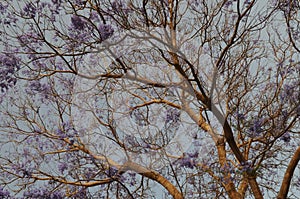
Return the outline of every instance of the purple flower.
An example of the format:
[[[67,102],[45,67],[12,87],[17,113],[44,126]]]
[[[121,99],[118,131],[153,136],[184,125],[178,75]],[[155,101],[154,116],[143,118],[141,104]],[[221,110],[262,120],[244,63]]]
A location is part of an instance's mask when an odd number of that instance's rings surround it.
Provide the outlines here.
[[[91,168],[87,168],[85,171],[84,175],[87,180],[91,180],[95,175],[97,172],[97,170],[96,172],[94,168],[94,170]]]
[[[2,5],[4,4],[0,2],[0,13],[3,14],[7,11],[7,9],[8,5]]]
[[[63,172],[68,169],[68,167],[67,163],[64,162],[58,165],[58,169],[61,173],[61,174],[65,173]]]
[[[32,81],[29,85],[30,88],[33,93],[42,93],[47,91],[48,90],[48,86],[45,84],[43,84],[39,81]]]
[[[114,30],[111,25],[104,24],[100,24],[98,27],[98,29],[100,36],[101,41],[104,41],[112,36],[114,32]]]
[[[228,7],[233,5],[233,2],[230,0],[228,1],[224,4],[225,9],[226,8],[228,8]]]
[[[191,158],[198,158],[199,154],[197,151],[196,152],[190,153],[186,153],[187,156]]]
[[[238,120],[244,120],[245,119],[245,115],[241,113],[237,113],[236,115]]]
[[[99,22],[99,14],[97,12],[93,11],[91,13],[90,11],[89,18],[90,20],[94,21]]]
[[[286,132],[287,133],[284,133],[280,139],[284,141],[285,143],[289,143],[291,139],[290,134]]]
[[[75,0],[75,4],[78,6],[83,6],[86,2],[86,0]]]
[[[4,54],[0,55],[0,62],[1,66],[4,66],[9,69],[7,70],[11,73],[13,72],[15,67],[19,68],[18,64],[18,60],[20,60],[12,55],[7,55]]]
[[[106,174],[111,177],[117,175],[118,171],[115,167],[110,167],[109,170],[107,170]]]
[[[36,7],[31,3],[27,3],[23,9],[25,16],[28,16],[30,18],[34,18],[36,14]]]
[[[222,173],[231,173],[231,174],[235,173],[234,168],[230,163],[227,163],[221,167],[220,170]]]
[[[1,92],[4,92],[9,89],[8,88],[13,86],[16,84],[17,80],[14,76],[14,74],[19,68],[18,58],[15,57],[11,55],[7,55],[3,54],[1,55],[0,56],[0,82]]]
[[[129,184],[132,186],[134,186],[135,183],[136,185],[136,173],[134,172],[128,172],[130,182],[129,180]]]
[[[82,187],[84,188],[81,188],[73,193],[77,193],[75,194],[74,194],[72,198],[87,198],[87,193],[86,188]]]
[[[106,172],[107,175],[109,176],[113,176],[117,175],[118,171],[117,168],[113,167],[110,167]]]
[[[0,198],[2,199],[9,198],[10,197],[10,193],[8,191],[3,189],[3,187],[0,187]]]
[[[196,164],[193,159],[185,157],[186,158],[182,158],[179,164],[184,167],[190,168],[193,169]]]
[[[252,125],[251,125],[249,129],[251,133],[250,136],[254,137],[259,136],[262,132],[263,131],[262,126],[262,121],[260,118],[259,120],[255,120]]]
[[[31,189],[23,193],[24,198],[36,198],[40,199],[44,198],[55,199],[62,199],[64,198],[64,194],[62,192],[56,191],[55,192],[51,191],[52,189],[43,188],[39,187],[41,188]]]
[[[300,188],[300,176],[295,183],[295,186]]]
[[[120,177],[120,181],[124,183],[128,183],[131,185],[129,186],[134,186],[136,183],[136,173],[131,171],[127,171],[126,173],[121,176]]]
[[[168,108],[170,109],[167,109],[166,113],[166,117],[165,122],[167,123],[171,122],[169,123],[177,123],[179,121],[180,117],[180,111],[176,110],[178,109],[172,108]]]
[[[121,10],[122,10],[123,6],[123,3],[120,1],[113,1],[111,5],[113,10],[113,11],[118,12]]]
[[[299,97],[299,91],[297,91],[298,87],[296,86],[299,85],[297,81],[293,81],[295,82],[291,82],[288,84],[284,85],[282,90],[280,94],[280,100],[285,102],[287,101],[294,102],[298,101]]]
[[[74,16],[72,16],[71,21],[73,27],[78,30],[83,30],[85,27],[85,23],[82,19],[82,18],[76,15]]]
[[[190,3],[192,6],[194,8],[200,5],[198,1],[199,0],[190,0]]]
[[[175,164],[177,164],[181,167],[186,167],[192,169],[196,166],[197,162],[193,159],[198,157],[198,152],[194,152],[196,153],[184,153],[182,157],[175,161]]]
[[[251,4],[251,0],[245,0],[244,3],[245,4]]]
[[[61,4],[61,0],[52,0],[52,3],[55,4],[60,5]]]
[[[21,163],[23,164],[16,164],[12,165],[12,169],[13,169],[15,173],[22,175],[23,175],[23,178],[26,178],[31,176],[33,168],[32,169],[32,165]]]

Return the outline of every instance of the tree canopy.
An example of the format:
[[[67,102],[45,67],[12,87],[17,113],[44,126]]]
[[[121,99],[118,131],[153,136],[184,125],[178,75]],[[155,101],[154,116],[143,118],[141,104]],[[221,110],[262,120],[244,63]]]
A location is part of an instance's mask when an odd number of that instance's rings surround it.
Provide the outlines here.
[[[189,198],[299,198],[300,180],[299,162],[300,158],[300,99],[300,3],[296,0],[271,0],[267,1],[249,0],[91,0],[27,0],[23,1],[5,0],[0,2],[0,72],[0,118],[0,198]]]

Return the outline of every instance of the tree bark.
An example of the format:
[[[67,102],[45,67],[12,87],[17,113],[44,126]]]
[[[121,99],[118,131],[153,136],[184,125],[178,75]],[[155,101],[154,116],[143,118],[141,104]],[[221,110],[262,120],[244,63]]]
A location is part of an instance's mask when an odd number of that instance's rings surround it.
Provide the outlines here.
[[[225,171],[227,173],[224,173],[224,182],[222,182],[223,185],[228,195],[231,199],[242,199],[241,194],[238,193],[233,182],[232,181],[230,177],[231,177],[231,175],[230,173]],[[226,155],[225,142],[223,138],[222,138],[218,140],[217,145],[218,154],[219,158],[219,162],[221,166],[222,167],[226,166],[227,162],[226,161]]]
[[[299,162],[300,158],[300,146],[299,146],[293,156],[286,170],[281,186],[280,190],[278,194],[277,199],[283,199],[287,198],[288,193],[291,181],[292,178],[296,167]]]
[[[248,181],[252,191],[255,198],[256,199],[263,199],[263,196],[258,185],[257,180],[256,182],[256,177],[254,176],[249,176],[249,181]]]
[[[241,195],[243,199],[244,198],[248,187],[249,186],[247,178],[246,179],[245,175],[238,189],[238,191]]]
[[[130,161],[126,163],[125,164],[123,170],[132,170],[140,174],[157,182],[163,186],[173,197],[175,199],[184,199],[183,194],[169,181],[157,172],[153,171],[143,167],[142,166]]]

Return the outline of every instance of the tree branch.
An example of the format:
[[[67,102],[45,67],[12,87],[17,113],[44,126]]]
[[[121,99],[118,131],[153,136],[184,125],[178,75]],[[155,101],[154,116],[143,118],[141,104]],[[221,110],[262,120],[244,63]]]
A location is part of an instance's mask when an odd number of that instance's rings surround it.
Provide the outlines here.
[[[134,171],[140,174],[157,182],[167,189],[169,193],[173,196],[174,199],[183,199],[183,195],[177,189],[173,184],[157,172],[150,170],[139,165],[133,162],[129,161],[128,162],[124,164],[124,169],[126,169]]]
[[[300,158],[300,146],[299,146],[293,156],[286,170],[281,186],[280,190],[277,197],[279,199],[283,199],[287,198],[288,193],[291,181],[292,178],[296,167],[299,162]]]

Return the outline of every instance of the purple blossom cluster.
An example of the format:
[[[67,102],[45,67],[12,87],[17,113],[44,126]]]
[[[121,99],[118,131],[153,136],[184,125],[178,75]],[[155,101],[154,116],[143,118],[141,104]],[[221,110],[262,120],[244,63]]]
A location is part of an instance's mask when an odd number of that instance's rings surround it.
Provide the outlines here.
[[[75,5],[79,6],[83,6],[86,2],[86,0],[76,0],[74,1]]]
[[[72,198],[87,198],[87,188],[83,187],[81,188],[77,189],[79,190],[75,190],[72,192],[76,194],[72,195]]]
[[[82,46],[83,44],[84,43],[92,41],[93,29],[93,27],[88,24],[86,20],[82,17],[77,15],[75,15],[71,17],[71,25],[68,30],[69,30],[69,34],[68,35],[70,38],[70,40],[66,40],[67,44],[66,46],[66,50],[73,50],[78,48]]]
[[[229,0],[230,1],[227,1],[224,5],[225,8],[227,8],[233,5],[233,1]]]
[[[63,8],[63,1],[61,0],[53,0],[49,1],[41,1],[43,2],[37,1],[38,3],[34,5],[31,3],[26,4],[23,10],[22,14],[26,17],[32,18],[33,14],[35,18],[36,13],[37,14],[40,16],[45,16],[47,21],[48,19],[51,23],[56,22],[59,16],[60,12]],[[72,2],[74,6],[78,6],[80,5],[76,3],[80,1],[78,0],[74,1],[76,2]]]
[[[128,148],[131,148],[129,149],[133,151],[140,152],[147,151],[147,149],[144,149],[139,142],[141,140],[138,140],[135,136],[131,135],[125,135],[124,142]]]
[[[92,10],[89,14],[89,20],[94,21],[92,22],[100,23],[100,18],[97,12],[93,10],[93,12]]]
[[[4,55],[6,54],[1,54],[0,57],[0,86],[1,92],[5,92],[9,88],[15,85],[17,81],[17,80],[14,75],[16,71],[20,68],[19,63],[19,59],[14,56]]]
[[[51,2],[55,5],[60,5],[62,0],[51,0]]]
[[[288,143],[291,141],[291,137],[289,133],[287,132],[283,134],[280,138],[283,142]]]
[[[299,41],[300,39],[300,32],[299,28],[295,27],[297,28],[293,27],[290,27],[290,29],[292,36],[295,41]]]
[[[110,167],[106,172],[107,176],[112,177],[116,176],[118,172],[118,170],[114,167]]]
[[[124,183],[128,183],[130,186],[134,186],[136,183],[136,173],[131,171],[129,171],[125,173],[121,176],[120,181]]]
[[[6,11],[8,7],[8,5],[5,5],[4,2],[0,2],[0,14],[4,14]]]
[[[34,3],[26,3],[25,7],[23,9],[23,13],[24,11],[23,15],[30,18],[34,18],[37,12],[37,8],[32,4]]]
[[[67,50],[73,50],[83,45],[83,43],[94,42],[102,42],[106,40],[112,36],[114,32],[114,30],[111,25],[100,23],[97,27],[98,21],[99,23],[99,18],[94,15],[96,14],[90,14],[89,20],[86,19],[82,16],[75,15],[71,17],[71,25],[69,29],[69,37],[72,39],[69,41],[67,41]],[[90,24],[92,23],[91,20],[95,24]]]
[[[89,167],[84,170],[84,174],[83,174],[86,180],[88,180],[88,181],[93,179],[98,173],[98,169],[99,168],[95,167],[92,168]]]
[[[62,125],[55,130],[56,135],[60,137],[60,139],[69,138],[71,143],[71,145],[75,142],[74,137],[78,136],[79,132],[79,131],[76,130],[74,126],[70,121],[65,121],[67,122],[63,122]]]
[[[180,119],[180,111],[178,109],[172,108],[168,108],[166,112],[166,116],[165,121],[167,123],[178,123]]]
[[[104,24],[100,24],[98,27],[98,33],[99,31],[101,41],[105,41],[106,40],[112,36],[114,32],[114,30],[111,25]]]
[[[25,192],[24,191],[23,197],[26,198],[44,199],[46,198],[49,199],[63,199],[65,194],[59,191],[51,191],[51,189],[41,188],[35,188],[37,189],[32,189]]]
[[[73,28],[79,30],[83,30],[85,27],[86,22],[82,19],[82,17],[75,15],[71,17],[71,21]]]
[[[50,16],[49,14],[46,18],[52,22],[55,22],[59,13],[62,8],[62,1],[60,0],[53,0],[50,2],[40,2],[36,4],[32,3],[34,2],[29,2],[25,4],[21,13],[20,13],[24,18],[28,18],[30,19],[35,18],[36,15],[43,16],[47,15],[49,12],[50,10]]]
[[[180,166],[180,167],[184,167],[188,168],[193,169],[197,164],[196,158],[198,158],[199,154],[198,152],[193,152],[195,153],[183,153],[183,156],[174,162],[176,164]]]
[[[111,14],[116,14],[120,16],[124,16],[123,17],[127,15],[131,12],[133,11],[124,3],[126,1],[119,0],[115,0],[111,2],[111,7],[109,11],[113,13]]]
[[[295,181],[295,186],[299,188],[300,188],[300,178],[299,176],[296,182]]]
[[[48,88],[47,84],[45,83],[41,83],[40,81],[36,80],[37,81],[32,81],[29,85],[30,88],[33,93],[40,93],[45,92]]]
[[[68,164],[65,162],[63,162],[58,165],[58,170],[59,170],[61,174],[63,174],[65,170],[66,171],[68,168]]]
[[[7,26],[11,25],[15,25],[18,20],[18,18],[13,14],[9,12],[8,13],[7,12],[5,16],[4,14],[6,13],[2,13],[2,17],[0,17],[0,24],[2,21],[4,25],[5,24]]]
[[[25,90],[27,93],[33,96],[38,96],[41,101],[41,102],[45,103],[50,99],[52,95],[50,94],[52,93],[50,85],[47,82],[43,83],[39,80],[34,80],[30,82]]]
[[[22,164],[16,164],[12,165],[12,169],[16,174],[21,175],[24,177],[22,178],[27,178],[31,176],[32,172],[34,169],[32,165],[24,163],[20,163]]]
[[[280,94],[280,100],[284,102],[290,101],[293,102],[297,102],[299,99],[300,92],[298,91],[299,87],[298,89],[299,81],[298,83],[296,82],[289,82],[289,84],[286,84],[284,85],[282,90]]]
[[[112,2],[111,5],[112,9],[117,10],[123,8],[124,5],[123,5],[122,1],[118,0],[116,0]]]
[[[124,8],[124,3],[123,2],[119,0],[116,0],[111,3],[111,7],[114,12],[119,12],[123,10]]]
[[[263,131],[262,124],[263,126],[262,121],[264,120],[260,119],[255,119],[253,123],[251,125],[249,129],[250,133],[251,138],[252,137],[255,137],[260,136]]]
[[[10,168],[13,174],[19,174],[21,182],[32,182],[29,178],[39,170],[39,165],[49,164],[48,163],[56,165],[56,169],[59,173],[48,171],[50,176],[58,175],[66,177],[65,179],[70,179],[79,181],[84,180],[100,179],[98,175],[112,178],[131,185],[132,186],[136,185],[137,178],[144,178],[139,176],[135,172],[127,172],[118,176],[118,169],[114,167],[108,169],[100,168],[101,164],[95,164],[101,161],[88,156],[85,151],[81,151],[74,148],[74,142],[84,145],[74,138],[80,133],[76,130],[71,122],[65,122],[57,126],[57,118],[66,120],[69,115],[69,104],[72,100],[72,96],[66,100],[62,96],[62,90],[67,95],[72,95],[72,86],[75,86],[71,80],[68,84],[65,79],[61,82],[56,79],[62,73],[68,72],[66,75],[74,75],[65,70],[69,66],[76,66],[75,71],[84,61],[78,61],[87,59],[81,58],[92,52],[96,48],[99,41],[102,42],[112,37],[117,27],[126,31],[125,27],[130,27],[135,25],[144,25],[136,29],[142,28],[147,24],[143,24],[146,20],[151,24],[148,26],[160,27],[160,22],[164,21],[159,17],[165,17],[165,25],[170,18],[166,13],[162,12],[158,9],[152,9],[152,4],[144,1],[143,16],[138,16],[142,8],[138,8],[138,5],[127,4],[120,0],[113,0],[103,3],[99,9],[95,6],[91,5],[93,2],[82,0],[75,0],[62,3],[62,0],[52,0],[47,3],[38,0],[31,3],[20,4],[22,10],[12,9],[14,11],[10,19],[7,15],[7,7],[4,3],[0,2],[1,22],[12,28],[13,16],[20,17],[22,25],[20,29],[9,29],[12,30],[21,30],[17,31],[5,32],[8,33],[16,32],[16,36],[7,34],[7,38],[15,38],[15,43],[8,44],[13,46],[18,45],[23,48],[18,51],[24,53],[20,57],[25,58],[28,69],[28,73],[22,75],[30,77],[36,77],[41,74],[42,79],[27,82],[29,96],[34,97],[39,96],[41,101],[47,99],[55,104],[54,110],[40,109],[40,112],[35,111],[34,107],[39,107],[39,104],[34,103],[24,104],[24,108],[20,106],[20,115],[24,117],[19,120],[19,118],[12,116],[12,123],[16,123],[16,126],[22,128],[24,122],[29,124],[23,130],[25,139],[24,146],[18,146],[17,153],[13,156],[21,163],[13,165],[11,162]],[[103,109],[104,105],[101,104],[98,112],[99,116],[100,125],[114,121],[111,129],[102,134],[95,133],[94,136],[109,136],[116,132],[117,137],[120,141],[120,148],[126,152],[132,152],[135,150],[142,153],[144,151],[151,153],[157,153],[157,146],[165,146],[169,141],[173,139],[174,131],[178,126],[182,125],[181,117],[182,117],[180,110],[173,108],[167,108],[162,117],[160,122],[165,125],[163,130],[159,129],[160,136],[153,139],[149,135],[145,140],[129,135],[124,135],[118,127],[117,119],[108,117],[105,119],[107,114]],[[14,73],[19,70],[21,61],[12,55],[6,55],[2,54],[0,57],[0,87],[2,93],[17,83]],[[284,104],[286,102],[286,106],[290,106],[291,102],[299,101],[298,88],[298,84],[292,81],[286,84],[293,71],[286,69],[285,61],[279,64],[282,68],[279,78],[287,78],[287,81],[283,83],[283,88],[278,88],[279,96],[276,102]],[[237,111],[235,117],[242,122],[242,128],[247,128],[250,137],[256,137],[261,136],[267,127],[264,127],[268,118],[261,119],[253,118],[249,125],[246,120],[253,112],[257,113],[260,107],[249,109],[245,108],[243,103],[241,103],[241,112]],[[53,189],[39,188],[41,182],[32,185],[28,183],[24,194],[24,198],[44,198],[57,199],[66,197],[64,192],[56,191],[56,188],[63,190],[64,185],[53,181],[53,184],[60,185]],[[190,173],[191,169],[200,168],[198,152],[186,152],[174,162],[178,170],[176,170],[180,181],[185,181],[184,176],[184,172]],[[205,150],[206,156],[210,163],[207,167],[213,168],[218,171],[220,175],[227,173],[233,174],[237,169],[237,174],[252,172],[254,167],[248,162],[243,163],[238,166],[238,169],[229,164],[220,168],[220,164],[217,159],[212,157],[217,151],[211,151]],[[142,126],[150,126],[150,122],[155,123],[149,115],[149,109],[151,112],[153,108],[144,107],[136,109],[132,108],[130,114],[131,118],[136,121],[135,125]],[[65,21],[70,22],[69,29],[65,30],[63,26],[64,22],[60,23],[54,22],[57,18],[63,18],[58,9],[68,8],[67,13],[73,12]],[[73,198],[87,198],[88,194],[88,189],[84,187],[79,188],[70,186],[73,193]],[[138,58],[130,61],[136,61],[136,65],[145,61],[151,62],[151,59],[161,59],[161,57],[155,57],[155,53],[151,53],[153,57],[147,55],[148,52],[142,51],[145,58]],[[200,141],[199,137],[203,132],[198,130],[199,136],[193,133],[194,143],[193,150],[197,147],[207,145],[206,141]],[[292,142],[293,134],[287,132],[281,136],[282,144]],[[290,109],[283,107],[287,110],[282,109],[282,124],[286,124],[289,119]],[[192,187],[203,176],[193,175],[194,179],[187,181],[186,189]],[[229,8],[233,13],[235,0],[228,0],[223,3],[224,8]],[[215,48],[215,42],[209,42],[206,52],[208,54],[220,46],[217,44]],[[114,87],[108,87],[111,80],[113,85],[117,79],[107,78],[107,84],[103,88],[114,92]],[[4,190],[5,187],[0,187],[0,198],[7,198],[10,196],[9,192]],[[241,11],[246,7],[250,5],[255,0],[245,0],[241,2]],[[126,15],[129,6],[133,8],[137,5],[137,8],[130,11],[136,12],[137,16],[131,17]],[[219,38],[210,27],[207,28],[209,39]],[[161,0],[158,5],[166,9],[170,6],[168,0]],[[295,0],[289,1],[289,6],[285,0],[281,1],[277,0],[277,2],[281,2],[281,6],[286,6],[290,10],[291,5]],[[65,153],[53,154],[55,151],[64,147],[75,150],[69,150]],[[62,61],[62,66],[58,66],[57,62],[53,61],[50,57],[61,57]],[[200,6],[202,2],[199,0],[189,0],[188,7],[190,3],[196,6]],[[63,143],[62,138],[70,138],[70,145]],[[233,157],[230,150],[225,149],[229,159]],[[192,28],[197,27],[197,20],[190,20],[193,24]],[[53,43],[49,37],[56,35],[57,40]],[[158,94],[160,89],[155,89],[156,96],[154,98],[164,96]],[[298,38],[294,34],[299,34],[299,30],[293,30],[292,29],[294,38]],[[164,172],[170,182],[174,181],[171,176]],[[213,18],[211,25],[222,25],[221,23],[215,22]],[[263,44],[254,39],[253,42],[258,46]],[[257,147],[253,147],[253,149],[258,148],[263,150],[263,143]],[[251,85],[251,79],[246,79],[245,83]],[[251,93],[253,88],[250,85],[249,90],[245,89],[245,91]],[[252,151],[249,155],[252,159],[256,151]],[[226,55],[222,64],[228,64]],[[223,34],[222,26],[217,34]],[[246,59],[250,59],[254,56],[242,56]],[[290,65],[295,65],[297,61],[291,61]],[[51,76],[48,72],[55,71],[55,74]],[[70,85],[69,90],[65,91],[66,85]],[[40,126],[41,130],[35,129],[35,125]],[[186,25],[184,24],[180,31],[184,31]],[[229,10],[219,10],[222,14]],[[206,8],[210,8],[214,4],[209,4]],[[200,14],[203,8],[197,8]],[[65,51],[65,46],[67,46],[70,51]],[[98,59],[94,64],[101,64]],[[239,74],[235,69],[232,74]],[[52,114],[46,115],[53,111],[59,111]],[[209,13],[205,12],[205,16],[209,17]],[[275,156],[267,155],[266,157],[272,158]],[[241,44],[238,39],[233,41]],[[99,103],[103,102],[101,95]],[[136,68],[134,63],[131,70]],[[102,78],[98,86],[103,83]],[[213,189],[221,187],[220,184]],[[232,62],[237,57],[232,57]],[[196,75],[201,75],[199,70]],[[227,19],[233,19],[233,15]],[[0,30],[2,34],[6,30]],[[100,70],[99,74],[106,70]],[[47,108],[51,109],[53,106],[48,106]],[[22,29],[23,23],[26,28]],[[233,45],[230,50],[234,51]],[[297,109],[299,116],[300,108]],[[230,34],[231,26],[228,28]],[[156,112],[160,113],[161,108]],[[100,58],[95,55],[95,59]],[[252,85],[256,85],[255,80]],[[27,112],[22,115],[22,111]],[[137,128],[142,130],[147,128]],[[192,192],[191,197],[195,197]],[[136,193],[140,192],[137,188]],[[201,20],[199,22],[202,28]],[[126,62],[126,56],[123,61]],[[118,69],[118,66],[112,69]],[[51,79],[51,82],[45,82]],[[268,97],[268,91],[265,96]],[[300,178],[298,184],[300,187]],[[19,23],[14,26],[18,27]],[[78,51],[77,47],[81,47]],[[114,134],[113,141],[116,136]],[[193,12],[186,12],[191,14]],[[178,4],[174,4],[174,7]],[[108,22],[111,22],[109,26]],[[201,38],[201,32],[199,34]],[[214,52],[213,54],[219,54]],[[46,59],[41,58],[42,56]]]
[[[6,190],[2,187],[0,187],[0,198],[2,199],[6,199],[10,198],[10,194],[9,191]]]
[[[241,121],[246,119],[246,114],[242,113],[240,112],[242,111],[237,110],[234,114],[234,115],[237,119],[237,120]]]

